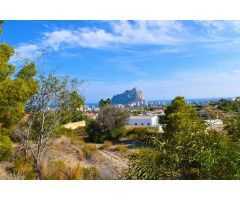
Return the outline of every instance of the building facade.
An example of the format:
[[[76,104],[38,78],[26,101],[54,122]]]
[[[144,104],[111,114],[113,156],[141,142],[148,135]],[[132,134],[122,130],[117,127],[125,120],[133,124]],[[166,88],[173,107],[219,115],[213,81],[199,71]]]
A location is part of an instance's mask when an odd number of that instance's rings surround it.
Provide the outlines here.
[[[154,127],[158,127],[159,123],[159,119],[157,115],[140,115],[138,116],[130,116],[130,117],[127,123],[128,126],[143,126]]]

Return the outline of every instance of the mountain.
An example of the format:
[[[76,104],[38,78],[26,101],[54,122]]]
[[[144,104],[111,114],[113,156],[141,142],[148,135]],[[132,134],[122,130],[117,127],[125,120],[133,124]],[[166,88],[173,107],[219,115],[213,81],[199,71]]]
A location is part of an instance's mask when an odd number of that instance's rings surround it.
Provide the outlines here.
[[[122,104],[124,105],[139,101],[143,101],[144,100],[144,96],[142,91],[138,88],[136,87],[131,90],[126,90],[124,93],[115,95],[112,98],[112,104]]]

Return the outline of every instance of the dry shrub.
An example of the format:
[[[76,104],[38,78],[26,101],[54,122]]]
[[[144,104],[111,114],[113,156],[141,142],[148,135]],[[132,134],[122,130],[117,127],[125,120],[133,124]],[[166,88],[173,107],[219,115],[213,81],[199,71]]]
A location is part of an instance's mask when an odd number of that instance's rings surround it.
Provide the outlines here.
[[[42,168],[42,173],[44,177],[44,179],[53,180],[80,180],[84,179],[84,169],[79,163],[71,166],[65,164],[64,161],[58,160],[56,161],[52,161],[43,167]]]
[[[103,146],[102,144],[101,149],[106,149],[107,150],[112,146],[112,142],[107,140],[108,141],[104,141]]]
[[[85,155],[81,150],[77,149],[76,148],[76,153],[79,161],[83,161],[85,159]]]
[[[96,145],[97,144],[84,144],[83,148],[82,149],[83,152],[86,158],[87,159],[91,158],[93,154],[97,153],[98,149]]]
[[[84,142],[83,138],[81,138],[75,135],[76,136],[72,136],[68,138],[70,139],[72,145],[74,145],[79,146],[84,144]]]
[[[84,168],[84,179],[89,180],[95,180],[100,179],[100,175],[98,169],[95,167],[86,167],[88,168]]]
[[[110,150],[114,151],[125,152],[128,150],[128,147],[122,144],[120,144],[115,146]]]

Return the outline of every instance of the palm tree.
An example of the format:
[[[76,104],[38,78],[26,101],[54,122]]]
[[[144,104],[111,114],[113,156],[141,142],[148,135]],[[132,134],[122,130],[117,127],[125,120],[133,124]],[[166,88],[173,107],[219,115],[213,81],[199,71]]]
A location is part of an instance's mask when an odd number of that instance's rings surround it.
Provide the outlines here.
[[[102,108],[105,106],[105,100],[103,99],[101,99],[99,103],[99,107]]]

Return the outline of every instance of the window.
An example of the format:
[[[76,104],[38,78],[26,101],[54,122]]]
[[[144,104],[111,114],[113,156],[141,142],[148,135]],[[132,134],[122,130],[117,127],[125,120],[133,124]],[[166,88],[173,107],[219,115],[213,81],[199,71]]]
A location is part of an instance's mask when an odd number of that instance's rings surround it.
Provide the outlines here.
[[[137,124],[138,123],[135,123],[135,127]]]
[[[150,123],[147,123],[148,126],[150,126]]]
[[[144,124],[145,123],[142,123],[142,127]]]
[[[129,125],[129,123],[126,124]]]

